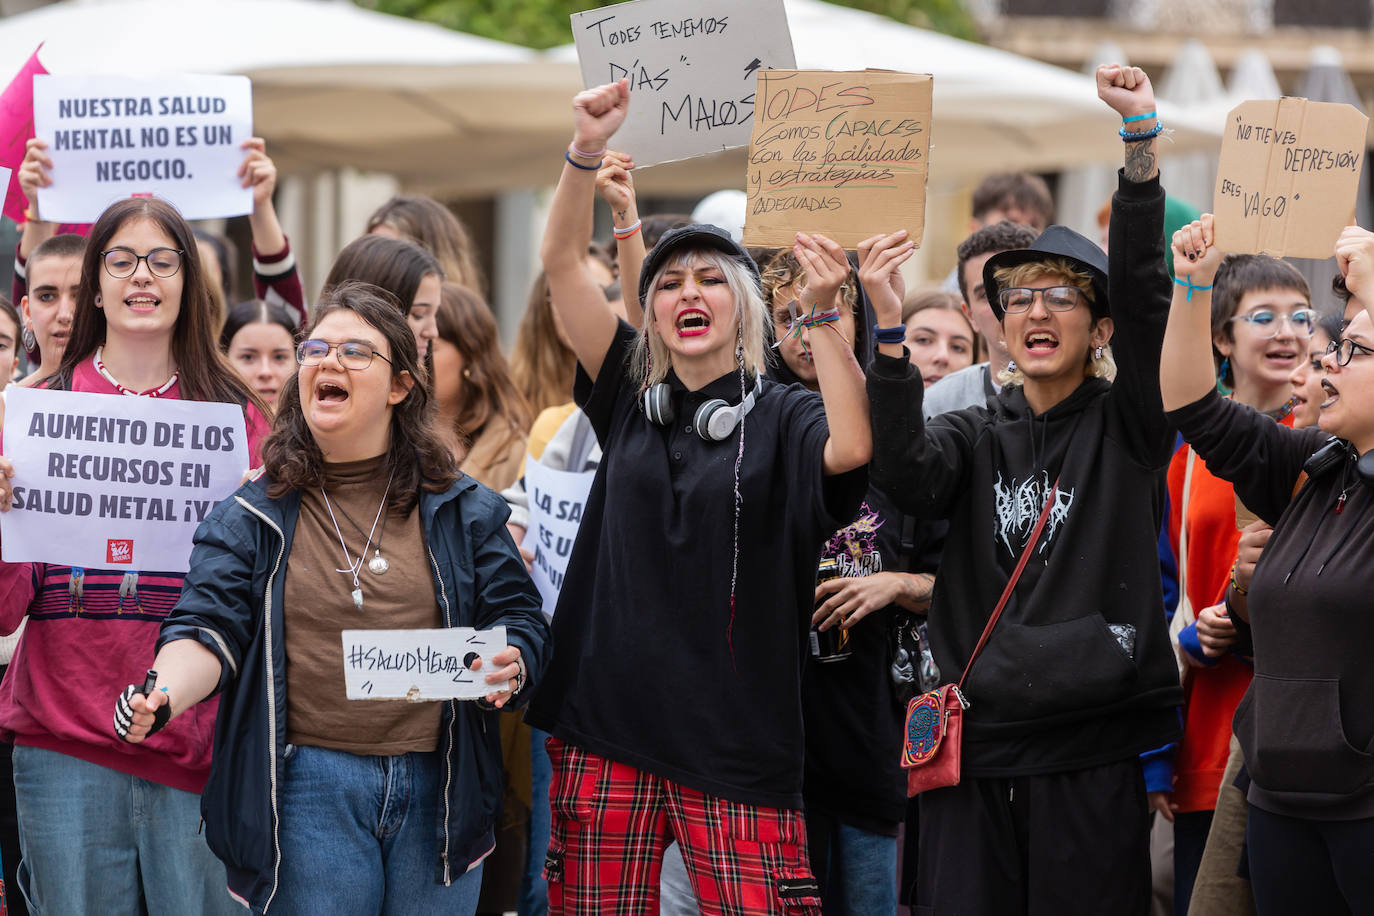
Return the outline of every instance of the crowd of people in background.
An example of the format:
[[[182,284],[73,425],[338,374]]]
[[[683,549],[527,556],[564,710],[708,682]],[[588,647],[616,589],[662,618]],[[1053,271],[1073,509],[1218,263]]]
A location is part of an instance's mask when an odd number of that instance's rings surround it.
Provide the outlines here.
[[[641,210],[632,152],[606,149],[632,102],[624,81],[579,93],[526,308],[508,351],[485,295],[481,242],[439,201],[400,195],[379,208],[334,260],[311,298],[273,205],[277,172],[262,139],[245,142],[238,178],[252,191],[252,299],[234,301],[235,249],[155,198],[115,202],[84,235],[61,234],[34,209],[37,190],[61,181],[43,138],[31,140],[17,179],[30,204],[15,258],[13,302],[0,295],[0,379],[21,387],[237,404],[243,410],[254,471],[198,528],[188,573],[0,563],[0,847],[10,913],[542,913],[1123,914],[1374,913],[1374,677],[1360,561],[1374,543],[1374,396],[1374,232],[1349,226],[1334,248],[1344,314],[1321,314],[1301,273],[1281,259],[1218,250],[1212,217],[1164,193],[1153,88],[1142,70],[1110,64],[1097,70],[1098,96],[1122,121],[1123,167],[1096,241],[1056,224],[1050,187],[1025,172],[990,175],[973,194],[970,224],[944,285],[908,290],[901,270],[917,245],[899,226],[876,225],[852,254],[803,221],[786,249],[745,249],[743,195],[712,196],[709,219]],[[491,691],[477,702],[354,702],[343,697],[341,632],[363,619],[372,628],[504,627],[508,644],[481,673]],[[594,476],[554,614],[530,580],[528,463]],[[912,696],[959,679],[967,698],[961,782],[908,797],[902,715]],[[0,456],[0,512],[12,507],[14,464]],[[990,639],[982,630],[1009,581],[1015,585]],[[611,212],[611,238],[592,237],[600,205]]]

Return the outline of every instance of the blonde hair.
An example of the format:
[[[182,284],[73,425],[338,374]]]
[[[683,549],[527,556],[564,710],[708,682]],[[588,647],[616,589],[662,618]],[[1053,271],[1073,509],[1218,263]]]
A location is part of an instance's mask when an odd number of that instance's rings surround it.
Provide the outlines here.
[[[801,265],[791,249],[781,249],[770,259],[762,273],[762,298],[766,309],[771,309],[772,300],[779,289],[791,286],[799,292],[805,287],[807,279],[805,270]],[[858,299],[855,271],[851,268],[840,288],[843,301],[851,313],[855,311]]]
[[[643,317],[640,335],[631,356],[631,373],[643,390],[664,380],[671,365],[671,355],[654,324],[653,295],[665,273],[673,269],[688,268],[698,259],[723,273],[732,296],[740,322],[738,332],[742,345],[742,362],[746,372],[761,375],[767,371],[768,348],[766,344],[766,329],[771,323],[759,286],[752,272],[737,260],[717,250],[688,248],[676,252],[664,262],[649,284],[647,300],[643,305]]]
[[[1092,276],[1073,261],[1063,257],[1049,257],[1044,259],[997,269],[993,274],[999,289],[1024,286],[1047,276],[1067,278],[1070,284],[1083,291],[1090,304],[1096,300],[1092,282]],[[1090,349],[1085,357],[1084,376],[1112,381],[1118,371],[1112,355],[1110,345],[1103,345],[1101,358],[1093,355],[1096,348]],[[997,381],[1003,385],[1023,385],[1026,377],[1013,363],[997,374]],[[1100,319],[1094,314],[1093,323]]]

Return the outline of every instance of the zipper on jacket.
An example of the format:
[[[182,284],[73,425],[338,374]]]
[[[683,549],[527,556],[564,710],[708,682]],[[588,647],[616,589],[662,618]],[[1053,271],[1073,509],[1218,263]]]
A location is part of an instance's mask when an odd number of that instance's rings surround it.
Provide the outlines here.
[[[445,755],[445,776],[443,796],[444,806],[444,820],[443,824],[444,842],[441,857],[445,887],[451,885],[451,874],[449,858],[450,838],[449,828],[450,806],[450,793],[452,781],[452,759],[455,752],[454,743],[454,728],[457,715],[456,701],[448,700],[450,716],[448,739],[448,751]],[[430,547],[426,543],[426,551],[432,566],[443,606],[446,627],[452,627],[451,610],[440,572]]]
[[[271,619],[272,615],[272,587],[285,552],[285,537],[280,527],[263,513],[240,497],[234,496],[237,502],[272,528],[280,537],[280,545],[275,563],[266,583],[264,611],[265,646],[265,669],[267,680],[267,705],[269,729],[269,774],[274,852],[275,856],[272,889],[263,907],[264,914],[268,911],[278,889],[281,856],[279,834],[279,816],[277,804],[277,765],[275,748],[276,730],[275,682],[273,664]]]

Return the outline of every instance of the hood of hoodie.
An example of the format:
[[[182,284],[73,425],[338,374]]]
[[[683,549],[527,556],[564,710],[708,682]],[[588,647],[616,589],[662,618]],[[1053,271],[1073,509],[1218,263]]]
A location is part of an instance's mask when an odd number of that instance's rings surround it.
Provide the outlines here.
[[[856,280],[858,295],[854,310],[855,332],[853,342],[853,350],[860,367],[866,371],[873,358],[874,347],[872,330],[876,322],[875,314],[870,300],[862,284],[857,282],[857,269],[852,254],[849,258]],[[775,349],[771,354],[771,364],[764,377],[781,384],[805,384],[787,365]],[[766,303],[770,309],[772,303]]]

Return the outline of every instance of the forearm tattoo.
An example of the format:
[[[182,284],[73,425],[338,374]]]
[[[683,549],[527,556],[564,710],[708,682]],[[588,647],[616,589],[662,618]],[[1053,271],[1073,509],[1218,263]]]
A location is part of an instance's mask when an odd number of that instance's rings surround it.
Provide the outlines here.
[[[1143,182],[1151,179],[1158,174],[1155,145],[1154,139],[1146,141],[1130,142],[1126,143],[1124,170],[1125,177],[1132,182]]]

